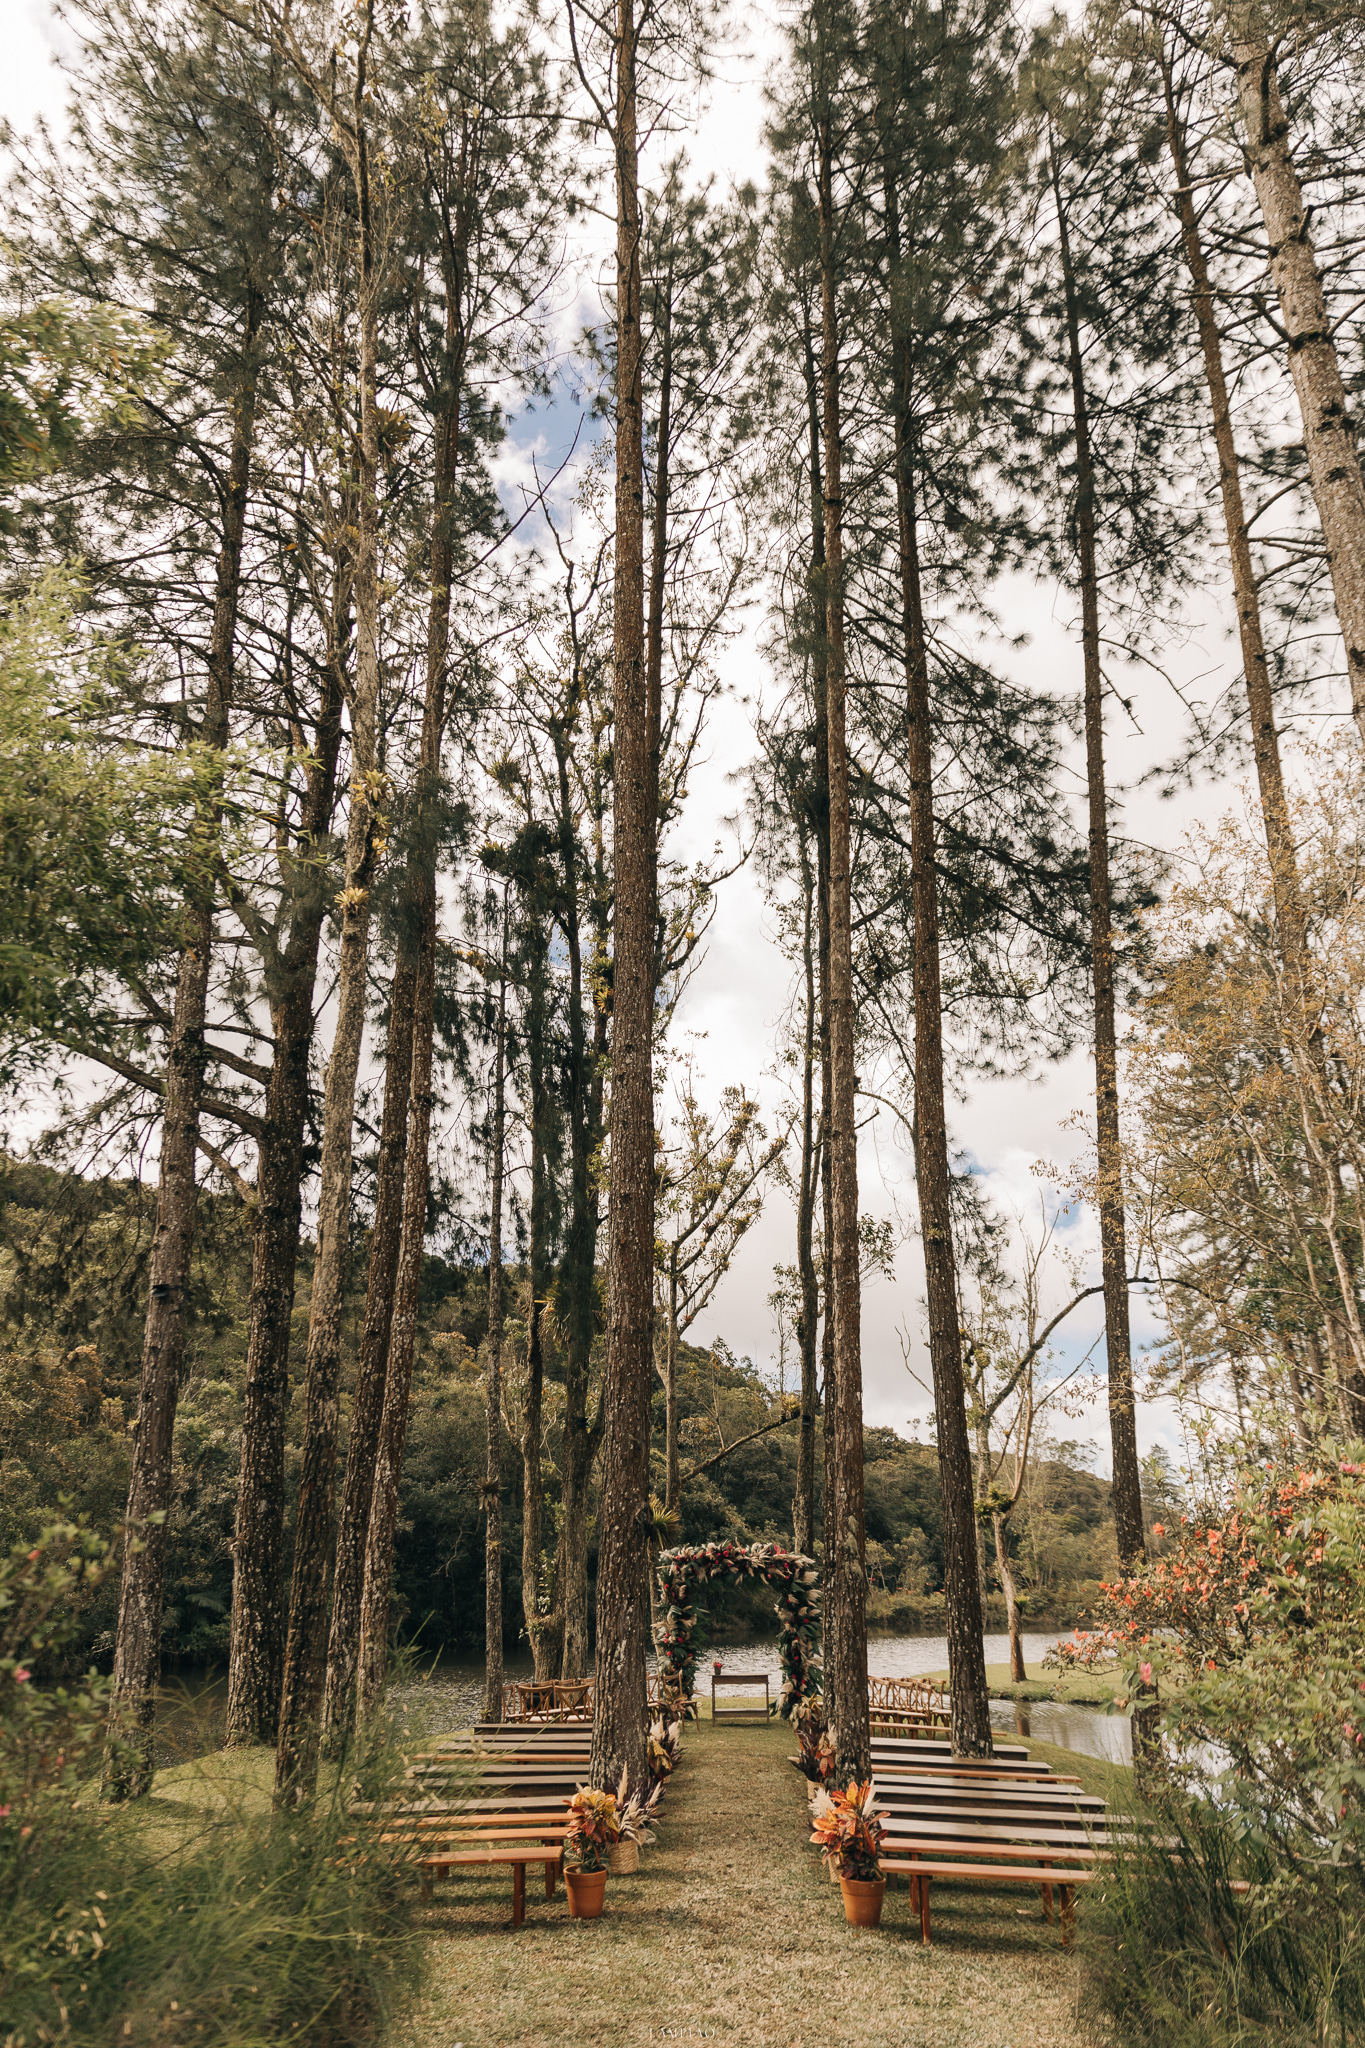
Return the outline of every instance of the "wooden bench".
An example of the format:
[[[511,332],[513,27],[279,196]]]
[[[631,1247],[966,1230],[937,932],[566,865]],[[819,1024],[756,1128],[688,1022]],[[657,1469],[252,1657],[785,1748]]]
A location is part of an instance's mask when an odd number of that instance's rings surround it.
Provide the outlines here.
[[[978,1860],[1010,1853],[1004,1850],[972,1844],[948,1845],[933,1844],[929,1854],[902,1854],[899,1844],[895,1855],[881,1857],[879,1867],[889,1880],[895,1874],[907,1875],[913,1904],[918,1905],[923,1945],[930,1945],[930,1884],[934,1877],[951,1880],[1034,1884],[1041,1888],[1044,1918],[1051,1920],[1053,1889],[1060,1894],[1060,1918],[1064,1944],[1069,1943],[1074,1915],[1073,1886],[1090,1882],[1097,1873],[1093,1867],[1072,1867],[1072,1853],[1059,1851],[1056,1856],[1030,1856],[1026,1850],[1009,1862]],[[1076,1856],[1089,1856],[1093,1864],[1095,1852],[1077,1851]]]
[[[556,1877],[562,1865],[564,1851],[562,1843],[553,1845],[541,1843],[453,1849],[422,1857],[417,1863],[422,1875],[422,1894],[424,1902],[430,1899],[433,1879],[437,1876],[445,1877],[454,1869],[500,1865],[511,1866],[513,1885],[512,1924],[516,1928],[523,1924],[525,1911],[525,1871],[528,1863],[543,1863],[545,1871],[545,1896],[547,1900],[554,1898]]]

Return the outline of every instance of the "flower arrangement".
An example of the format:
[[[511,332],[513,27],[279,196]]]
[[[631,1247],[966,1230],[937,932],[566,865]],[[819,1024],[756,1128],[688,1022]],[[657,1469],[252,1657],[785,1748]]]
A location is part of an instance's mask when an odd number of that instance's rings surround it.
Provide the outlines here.
[[[879,1857],[885,1833],[885,1811],[872,1807],[872,1780],[860,1785],[852,1781],[845,1792],[819,1792],[813,1797],[811,1814],[814,1830],[810,1840],[820,1848],[823,1862],[836,1868],[840,1877],[866,1882],[880,1879]]]
[[[655,1782],[647,1798],[642,1798],[640,1794],[628,1794],[627,1775],[623,1772],[615,1797],[619,1841],[645,1846],[654,1842],[658,1809],[662,1794],[662,1782]]]
[[[606,1870],[610,1853],[620,1834],[617,1794],[579,1785],[567,1808],[568,1826],[564,1846],[565,1866],[586,1873]]]
[[[650,1722],[647,1740],[647,1757],[650,1774],[657,1791],[661,1791],[663,1781],[675,1770],[681,1754],[681,1723],[661,1716]]]
[[[798,1739],[798,1767],[812,1785],[826,1783],[833,1771],[833,1746],[826,1726],[824,1700],[818,1695],[810,1695],[796,1703],[790,1718]]]
[[[767,1582],[777,1596],[776,1610],[780,1625],[779,1654],[783,1675],[778,1711],[787,1718],[800,1700],[821,1690],[819,1644],[820,1632],[820,1593],[818,1568],[813,1559],[786,1551],[781,1545],[757,1543],[747,1547],[728,1542],[714,1542],[694,1547],[680,1547],[664,1552],[658,1560],[658,1579],[664,1617],[654,1630],[661,1672],[679,1676],[686,1692],[693,1691],[697,1663],[699,1617],[697,1603],[699,1590],[711,1579],[734,1582],[757,1579]]]

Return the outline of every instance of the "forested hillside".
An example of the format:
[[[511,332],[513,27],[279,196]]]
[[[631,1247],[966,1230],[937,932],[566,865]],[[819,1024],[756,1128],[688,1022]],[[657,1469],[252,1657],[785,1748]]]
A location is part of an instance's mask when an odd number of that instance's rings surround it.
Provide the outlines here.
[[[4,1319],[0,1363],[0,1547],[29,1539],[63,1502],[104,1530],[120,1522],[126,1501],[153,1201],[136,1182],[89,1182],[29,1162],[6,1161],[0,1171],[0,1282]],[[400,1498],[395,1588],[403,1635],[425,1651],[482,1654],[485,1591],[482,1498],[485,1452],[484,1390],[476,1359],[487,1327],[487,1271],[429,1258],[425,1265],[409,1439]],[[187,1667],[226,1660],[244,1389],[251,1236],[240,1202],[207,1198],[196,1242],[187,1362],[176,1427],[164,1652]],[[771,1426],[789,1408],[747,1360],[735,1360],[721,1339],[710,1349],[682,1344],[678,1362],[684,1541],[722,1537],[790,1543],[798,1458],[795,1419]],[[937,1457],[885,1427],[864,1432],[871,1626],[910,1632],[942,1628],[943,1533]],[[1015,1533],[1020,1582],[1035,1612],[1069,1622],[1112,1557],[1107,1484],[1047,1454],[1035,1460]],[[513,1431],[504,1430],[504,1639],[509,1652],[525,1645],[522,1605],[520,1464]],[[293,1325],[286,1475],[291,1525],[298,1487],[312,1247],[305,1244]],[[558,1473],[563,1360],[551,1327],[546,1340],[546,1526],[553,1532],[562,1501]],[[343,1443],[353,1395],[365,1245],[361,1239],[345,1295]],[[770,1600],[734,1594],[712,1619],[723,1634],[769,1633]],[[107,1580],[90,1616],[85,1642],[106,1663],[112,1647],[116,1586]],[[509,1269],[509,1352],[526,1351],[526,1273]],[[665,1389],[655,1380],[655,1473],[662,1491]],[[508,1403],[517,1398],[517,1366],[508,1364]],[[595,1578],[596,1545],[590,1533],[589,1572]],[[1004,1625],[998,1600],[987,1617]]]

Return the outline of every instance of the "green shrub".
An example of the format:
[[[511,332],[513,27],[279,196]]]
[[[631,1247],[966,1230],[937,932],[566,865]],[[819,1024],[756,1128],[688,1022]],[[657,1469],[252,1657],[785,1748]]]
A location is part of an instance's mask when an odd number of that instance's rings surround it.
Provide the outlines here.
[[[110,1546],[78,1525],[59,1524],[0,1562],[0,2048],[249,2048],[285,2040],[348,2048],[376,2034],[397,1987],[412,1976],[417,1956],[401,1870],[347,1810],[353,1788],[382,1802],[402,1767],[382,1740],[348,1762],[309,1809],[287,1815],[272,1812],[265,1781],[271,1759],[257,1750],[172,1772],[159,1797],[117,1810],[101,1809],[95,1785],[107,1725],[108,1680],[62,1676],[67,1649],[80,1633],[82,1603],[109,1565]]]
[[[33,1823],[0,1823],[0,2006],[4,2048],[59,2042],[66,2048],[97,2048],[156,2043],[159,2048],[246,2048],[293,2039],[339,2048],[371,2038],[416,1963],[401,1880],[392,1862],[362,1847],[339,1799],[301,1816],[250,1810],[243,1788],[188,1838],[152,1824],[156,1813],[110,1813],[53,1801]]]
[[[1152,1827],[1116,1855],[1111,1872],[1087,1890],[1081,1922],[1085,1997],[1092,2019],[1105,2019],[1119,2042],[1184,2048],[1342,2048],[1365,2041],[1365,1877],[1358,1865],[1333,1865],[1311,1840],[1275,1840],[1241,1826],[1233,1813],[1171,1793],[1145,1810]]]

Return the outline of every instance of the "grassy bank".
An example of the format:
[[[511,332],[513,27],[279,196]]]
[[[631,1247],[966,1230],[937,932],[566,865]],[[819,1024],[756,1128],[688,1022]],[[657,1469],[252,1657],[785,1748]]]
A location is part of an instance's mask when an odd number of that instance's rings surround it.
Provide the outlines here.
[[[76,1803],[52,1798],[0,1826],[0,2035],[7,2048],[249,2048],[302,2039],[315,2048],[353,2048],[377,2038],[400,1987],[408,1989],[420,1964],[404,1895],[408,1881],[372,1856],[358,1859],[343,1800],[324,1794],[307,1816],[276,1817],[270,1805],[273,1752],[215,1753],[158,1773],[150,1798],[111,1810],[89,1792]]]
[[[1107,1706],[1122,1693],[1120,1674],[1094,1670],[1043,1672],[1021,1683],[1012,1682],[1008,1663],[986,1665],[986,1678],[992,1697],[1014,1700],[1020,1703],[1050,1701],[1080,1705]],[[948,1674],[946,1669],[925,1675],[927,1682],[947,1688]]]
[[[807,1845],[806,1787],[785,1759],[795,1746],[785,1725],[716,1728],[705,1720],[688,1734],[682,1769],[670,1787],[661,1835],[634,1878],[609,1878],[606,1916],[599,1922],[571,1922],[561,1897],[547,1905],[532,1875],[524,1928],[509,1928],[510,1883],[505,1872],[447,1880],[428,1909],[415,1909],[426,1940],[427,1988],[403,2007],[384,2048],[625,2048],[673,2039],[713,2039],[745,2048],[1076,2048],[1076,1965],[1033,1897],[946,1885],[935,1899],[935,1942],[923,1949],[904,1889],[888,1893],[882,1929],[857,1933],[845,1925],[840,1898]],[[1032,1747],[1103,1791],[1112,1776],[1107,1767],[1037,1743]]]

